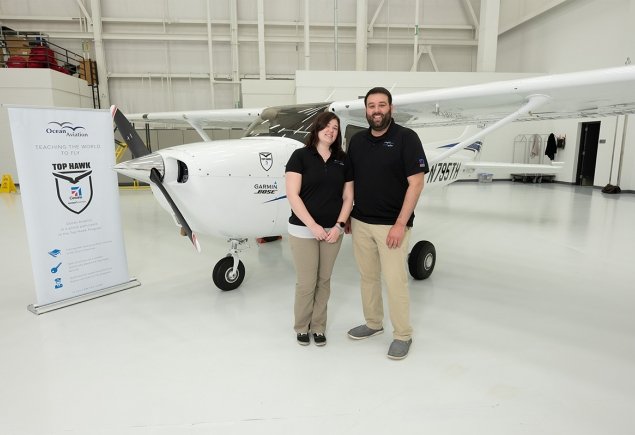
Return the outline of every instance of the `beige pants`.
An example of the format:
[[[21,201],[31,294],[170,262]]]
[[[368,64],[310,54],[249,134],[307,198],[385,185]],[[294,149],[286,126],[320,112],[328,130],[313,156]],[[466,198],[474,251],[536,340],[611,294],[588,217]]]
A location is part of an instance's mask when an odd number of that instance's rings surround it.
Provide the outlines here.
[[[385,243],[391,225],[380,225],[368,224],[352,218],[352,232],[354,253],[361,277],[361,293],[364,315],[368,328],[379,329],[383,327],[382,275],[386,283],[390,318],[393,328],[393,335],[395,339],[404,340],[410,339],[412,335],[412,328],[410,324],[410,314],[408,280],[408,276],[406,268],[410,233],[408,228],[400,248],[390,250]]]
[[[294,309],[295,321],[294,330],[298,333],[312,332],[317,333],[325,333],[327,317],[327,306],[330,295],[330,280],[335,261],[341,246],[343,237],[341,236],[337,242],[332,244],[314,239],[297,238],[289,234],[289,241],[292,252],[297,275]]]

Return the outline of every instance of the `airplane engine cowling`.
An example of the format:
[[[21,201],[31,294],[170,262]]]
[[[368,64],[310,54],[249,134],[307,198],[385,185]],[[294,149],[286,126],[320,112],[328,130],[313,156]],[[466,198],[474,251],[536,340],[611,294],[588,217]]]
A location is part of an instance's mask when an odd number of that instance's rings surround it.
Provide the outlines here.
[[[165,172],[163,184],[194,232],[225,237],[259,237],[285,234],[290,211],[285,191],[285,165],[292,152],[304,144],[287,138],[260,136],[248,138],[183,145],[158,151],[165,163]],[[164,207],[166,201],[160,201]]]

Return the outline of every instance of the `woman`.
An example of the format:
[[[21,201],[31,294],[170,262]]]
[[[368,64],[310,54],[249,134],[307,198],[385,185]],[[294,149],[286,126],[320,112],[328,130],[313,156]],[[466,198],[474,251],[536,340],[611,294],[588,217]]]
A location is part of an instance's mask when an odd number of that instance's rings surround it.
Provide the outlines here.
[[[318,116],[311,130],[305,147],[295,150],[286,166],[286,192],[292,211],[288,227],[289,239],[297,275],[294,309],[295,321],[294,327],[299,345],[309,345],[311,332],[315,343],[320,347],[326,344],[325,334],[327,315],[327,305],[330,294],[330,280],[335,260],[340,248],[344,232],[344,224],[347,220],[352,209],[353,195],[352,171],[342,147],[339,118],[333,112],[324,112]]]

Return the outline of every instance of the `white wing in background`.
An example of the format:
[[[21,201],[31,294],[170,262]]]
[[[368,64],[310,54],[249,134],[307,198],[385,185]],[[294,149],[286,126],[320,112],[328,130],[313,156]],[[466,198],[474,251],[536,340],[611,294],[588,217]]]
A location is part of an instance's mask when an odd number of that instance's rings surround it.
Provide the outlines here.
[[[516,121],[610,116],[620,114],[635,113],[635,65],[613,68],[543,76],[403,94],[393,95],[394,117],[401,124],[412,128],[420,127],[475,124],[488,124],[498,121],[511,114],[526,104],[533,95],[543,95],[548,97],[547,101],[530,112],[517,117]],[[331,103],[330,109],[354,125],[367,126],[363,99]]]
[[[237,129],[246,130],[260,115],[265,108],[253,108],[249,109],[230,109],[169,112],[139,113],[126,116],[132,122],[140,122],[154,124],[164,124],[174,126],[190,127],[194,128],[205,141],[212,141],[203,129]]]

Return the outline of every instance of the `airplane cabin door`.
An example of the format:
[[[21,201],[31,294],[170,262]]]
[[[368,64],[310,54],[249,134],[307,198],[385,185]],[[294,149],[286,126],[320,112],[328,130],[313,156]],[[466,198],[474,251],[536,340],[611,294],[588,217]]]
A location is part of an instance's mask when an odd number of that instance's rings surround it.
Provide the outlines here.
[[[600,127],[601,122],[588,122],[582,123],[581,130],[576,177],[575,184],[583,186],[593,186],[598,146]]]

